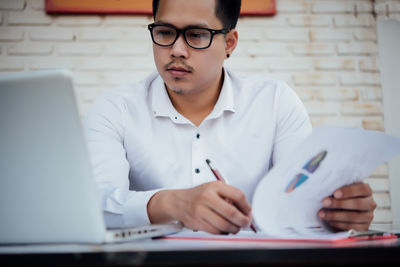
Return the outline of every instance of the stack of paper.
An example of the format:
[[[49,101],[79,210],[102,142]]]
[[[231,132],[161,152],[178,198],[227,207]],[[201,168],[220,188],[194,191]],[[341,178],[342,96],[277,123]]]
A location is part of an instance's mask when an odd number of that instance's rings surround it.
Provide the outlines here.
[[[318,128],[292,153],[290,157],[274,166],[258,185],[253,198],[253,212],[256,224],[266,233],[272,236],[289,237],[301,236],[314,238],[332,235],[328,227],[317,217],[317,213],[322,207],[322,199],[333,194],[335,190],[343,186],[362,181],[379,165],[400,153],[400,138],[389,136],[380,132],[349,128],[333,127]]]

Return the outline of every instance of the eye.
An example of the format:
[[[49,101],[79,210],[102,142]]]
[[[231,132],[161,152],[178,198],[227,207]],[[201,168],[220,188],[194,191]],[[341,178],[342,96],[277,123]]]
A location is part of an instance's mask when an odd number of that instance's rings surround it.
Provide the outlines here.
[[[167,30],[163,29],[164,30],[157,30],[156,33],[158,35],[167,36],[174,35],[174,32],[172,30],[168,30],[167,28]]]
[[[209,38],[210,33],[208,31],[202,30],[191,30],[186,33],[186,35],[187,37],[193,39],[198,39]]]
[[[156,36],[167,37],[175,36],[176,33],[175,30],[169,27],[163,26],[159,26],[155,27],[153,32]]]

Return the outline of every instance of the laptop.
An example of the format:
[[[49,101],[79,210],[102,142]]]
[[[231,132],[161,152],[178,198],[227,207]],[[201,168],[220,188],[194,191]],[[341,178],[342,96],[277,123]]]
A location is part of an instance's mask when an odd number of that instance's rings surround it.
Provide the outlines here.
[[[0,213],[0,244],[51,243],[100,243],[129,241],[165,235],[180,231],[183,226],[179,223],[148,225],[126,229],[106,230],[93,175],[74,95],[74,90],[70,73],[61,70],[6,74],[0,75]]]

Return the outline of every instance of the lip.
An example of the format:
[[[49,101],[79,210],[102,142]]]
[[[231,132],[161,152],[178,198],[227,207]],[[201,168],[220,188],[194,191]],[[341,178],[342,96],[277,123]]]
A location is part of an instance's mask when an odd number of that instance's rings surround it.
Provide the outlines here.
[[[172,76],[177,77],[182,77],[191,73],[192,72],[184,68],[180,67],[171,67],[167,69],[167,72],[171,74]]]

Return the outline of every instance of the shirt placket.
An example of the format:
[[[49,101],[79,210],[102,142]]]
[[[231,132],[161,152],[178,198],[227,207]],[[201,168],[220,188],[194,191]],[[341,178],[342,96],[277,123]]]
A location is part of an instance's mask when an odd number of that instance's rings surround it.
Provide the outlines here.
[[[192,142],[192,171],[191,169],[192,177],[192,182],[193,186],[195,186],[203,183],[208,182],[208,181],[205,168],[204,147],[201,134],[200,131],[196,131],[195,130],[194,135]]]

